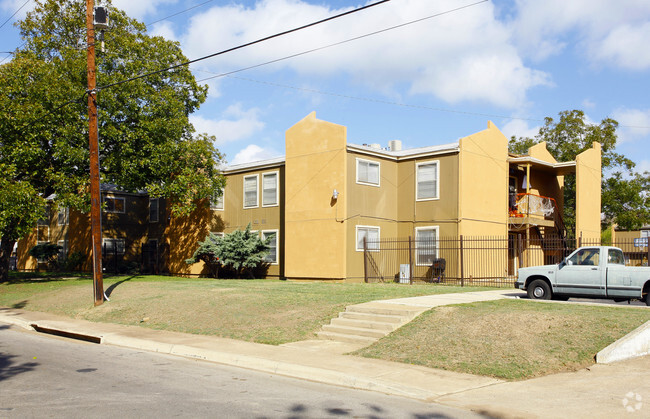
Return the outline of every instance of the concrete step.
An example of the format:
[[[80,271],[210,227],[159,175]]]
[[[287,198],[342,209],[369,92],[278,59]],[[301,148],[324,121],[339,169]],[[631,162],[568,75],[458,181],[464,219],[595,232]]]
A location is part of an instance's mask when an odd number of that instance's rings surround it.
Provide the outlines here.
[[[360,336],[365,337],[369,337],[378,339],[387,335],[390,331],[377,330],[361,328],[342,326],[333,325],[325,325],[322,327],[322,331],[335,333],[345,335]]]
[[[392,306],[387,304],[379,304],[375,305],[370,304],[366,305],[355,305],[346,307],[346,312],[372,314],[394,316],[398,316],[407,319],[412,319],[420,313],[426,310],[407,307],[401,307],[397,305]]]
[[[399,324],[393,323],[380,322],[368,320],[363,320],[343,318],[340,317],[332,319],[330,324],[334,326],[340,326],[357,328],[366,329],[379,330],[384,331],[387,333],[392,331],[399,327]]]
[[[350,311],[347,311],[339,313],[339,318],[358,320],[366,321],[387,323],[394,324],[401,324],[405,320],[400,316],[388,315],[367,313]]]
[[[361,336],[357,336],[325,331],[320,331],[316,333],[320,339],[326,339],[341,342],[346,342],[358,344],[362,344],[363,346],[367,346],[377,341],[377,339],[369,337]]]

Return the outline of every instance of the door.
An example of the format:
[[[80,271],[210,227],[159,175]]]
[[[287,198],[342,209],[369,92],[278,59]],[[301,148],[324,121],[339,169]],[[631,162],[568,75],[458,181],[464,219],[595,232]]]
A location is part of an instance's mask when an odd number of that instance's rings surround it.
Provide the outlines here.
[[[560,265],[556,275],[556,284],[554,288],[555,293],[590,296],[605,296],[605,273],[600,264],[600,248],[582,248],[570,255],[568,259]]]

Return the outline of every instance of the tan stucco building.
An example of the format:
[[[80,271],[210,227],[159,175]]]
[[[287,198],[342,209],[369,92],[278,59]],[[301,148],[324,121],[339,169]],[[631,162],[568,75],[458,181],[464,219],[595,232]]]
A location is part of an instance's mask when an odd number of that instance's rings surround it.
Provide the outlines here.
[[[285,157],[228,167],[223,170],[227,181],[222,199],[186,218],[163,220],[157,237],[167,250],[166,270],[180,274],[205,274],[203,264],[188,265],[183,262],[195,251],[197,240],[204,238],[208,231],[221,234],[244,228],[248,225],[264,237],[272,236],[272,250],[269,258],[268,277],[306,280],[362,281],[364,277],[364,240],[371,251],[379,239],[410,237],[435,243],[433,248],[415,248],[415,265],[429,265],[437,255],[438,239],[466,236],[516,237],[520,242],[529,243],[532,237],[564,236],[562,220],[564,175],[575,174],[577,195],[576,214],[577,234],[589,239],[600,236],[600,201],[601,151],[598,142],[571,162],[555,162],[543,143],[532,147],[526,156],[508,154],[508,139],[489,121],[486,129],[448,144],[402,150],[400,141],[393,141],[385,148],[377,144],[359,145],[348,142],[346,127],[318,119],[313,112],[286,131]],[[520,247],[518,252],[507,252],[497,270],[505,275],[511,275],[527,249]],[[456,269],[448,260],[448,270]]]

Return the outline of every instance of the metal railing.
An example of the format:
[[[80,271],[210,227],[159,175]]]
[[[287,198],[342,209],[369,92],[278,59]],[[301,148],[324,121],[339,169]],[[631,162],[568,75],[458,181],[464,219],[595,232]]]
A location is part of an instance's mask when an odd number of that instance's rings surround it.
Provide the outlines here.
[[[600,240],[567,239],[560,236],[526,238],[522,235],[511,235],[503,237],[464,237],[440,238],[436,240],[417,240],[411,237],[365,242],[364,247],[364,282],[438,283],[450,285],[512,287],[517,276],[518,268],[558,263],[578,247],[600,245]],[[633,266],[648,264],[650,253],[648,247],[635,246],[633,239],[610,244],[622,248],[626,257],[626,264]]]

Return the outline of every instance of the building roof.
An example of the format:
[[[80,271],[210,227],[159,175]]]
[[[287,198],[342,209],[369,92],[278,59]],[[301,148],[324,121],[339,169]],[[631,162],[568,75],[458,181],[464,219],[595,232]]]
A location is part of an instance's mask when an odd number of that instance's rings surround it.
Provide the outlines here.
[[[374,147],[366,145],[360,145],[348,143],[347,146],[348,151],[352,151],[364,154],[374,155],[382,157],[389,158],[396,160],[400,160],[426,156],[431,156],[459,152],[459,142],[455,142],[446,144],[394,151]]]
[[[509,163],[520,164],[530,164],[533,168],[544,171],[552,172],[557,175],[564,175],[576,172],[576,162],[574,161],[554,163],[548,162],[529,156],[520,156],[516,157],[509,157]]]

